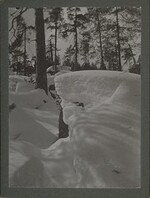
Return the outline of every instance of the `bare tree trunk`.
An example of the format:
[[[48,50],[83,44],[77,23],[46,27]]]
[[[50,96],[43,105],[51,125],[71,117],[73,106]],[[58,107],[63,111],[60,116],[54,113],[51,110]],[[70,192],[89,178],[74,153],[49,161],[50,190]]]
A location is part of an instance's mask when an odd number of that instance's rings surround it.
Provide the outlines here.
[[[77,25],[77,11],[75,7],[75,19],[74,23],[75,33],[75,60],[74,71],[77,71],[79,69],[78,64],[78,38]]]
[[[26,72],[26,66],[27,68],[26,61],[26,56],[27,58],[26,53],[26,25],[24,25],[24,75],[26,76],[27,75]]]
[[[118,71],[122,71],[121,57],[121,53],[120,40],[120,29],[119,22],[118,13],[118,9],[116,6],[116,20],[117,34],[118,50]]]
[[[134,66],[136,66],[136,62],[132,49],[130,44],[128,44],[129,48],[131,52],[132,57],[134,64]]]
[[[53,49],[51,39],[50,42],[50,52],[51,62],[53,66]]]
[[[106,70],[106,66],[104,64],[103,48],[102,44],[102,40],[101,27],[99,16],[99,12],[97,11],[96,10],[97,14],[98,26],[99,37],[100,51],[101,64],[100,67],[101,70]]]
[[[55,23],[55,64],[54,69],[56,73],[56,68],[57,54],[57,28],[58,30],[57,24],[57,20]]]
[[[39,9],[35,9],[35,16],[36,34],[36,47],[37,59],[36,76],[36,88],[40,88],[45,90],[46,94],[48,94],[47,82],[46,67],[46,63],[45,46],[45,37],[44,26],[43,9],[41,8],[37,8]]]

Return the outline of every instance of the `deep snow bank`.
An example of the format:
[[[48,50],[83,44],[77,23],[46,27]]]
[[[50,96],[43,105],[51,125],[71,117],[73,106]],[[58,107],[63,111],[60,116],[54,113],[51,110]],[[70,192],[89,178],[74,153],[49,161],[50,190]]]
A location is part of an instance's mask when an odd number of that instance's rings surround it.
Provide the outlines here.
[[[140,76],[132,74],[118,72],[100,71],[84,71],[80,72],[72,72],[55,77],[55,83],[57,91],[63,100],[62,104],[64,108],[65,122],[69,124],[70,136],[66,140],[60,139],[47,149],[40,149],[38,145],[33,142],[29,143],[28,139],[14,140],[10,140],[9,155],[9,181],[11,187],[25,187],[70,188],[89,188],[132,187],[140,187],[140,96]],[[36,118],[39,118],[40,111],[34,108],[34,102],[29,105],[27,101],[33,97],[31,93],[23,96],[17,92],[13,99],[19,102],[22,96],[23,102],[18,104],[19,109],[23,107],[23,110],[31,116],[36,112]],[[42,116],[42,121],[44,117],[50,122],[47,118],[53,115],[53,112],[48,113],[47,110]],[[11,116],[15,118],[13,112],[26,118],[25,114],[17,113],[17,108],[12,111]],[[41,101],[43,101],[43,93],[34,94],[41,95]],[[41,142],[41,137],[34,136]],[[38,125],[35,130],[37,133],[37,128],[41,130]],[[25,128],[24,135],[26,132],[26,124],[24,124]],[[52,101],[50,101],[51,106],[50,111],[52,108]],[[30,112],[28,106],[32,107]],[[30,123],[28,119],[26,123]],[[52,80],[50,76],[50,81]]]
[[[80,72],[75,72],[62,75],[55,78],[55,84],[57,92],[61,96],[64,114],[64,121],[69,124],[70,132],[70,137],[74,150],[75,157],[74,158],[74,165],[78,178],[77,187],[140,187],[140,131],[141,133],[140,125],[140,76],[138,75],[118,72],[102,71],[82,71]],[[84,107],[75,106],[74,102],[79,102],[84,104]]]
[[[50,95],[47,96],[44,90],[40,89],[35,89],[35,84],[30,80],[34,80],[30,77],[13,75],[9,77],[9,83],[10,87],[9,94],[9,108],[10,112],[9,117],[9,138],[12,140],[16,140],[29,142],[36,146],[40,148],[48,148],[52,144],[58,139],[58,124],[59,112],[57,109],[54,101]],[[15,151],[13,154],[14,155]]]
[[[20,187],[39,188],[37,187],[44,188],[72,188],[76,186],[76,176],[73,165],[73,151],[70,142],[69,138],[65,139],[61,139],[54,143],[50,148],[46,149],[40,149],[34,145],[27,142],[17,141],[10,141],[9,154],[9,187]]]

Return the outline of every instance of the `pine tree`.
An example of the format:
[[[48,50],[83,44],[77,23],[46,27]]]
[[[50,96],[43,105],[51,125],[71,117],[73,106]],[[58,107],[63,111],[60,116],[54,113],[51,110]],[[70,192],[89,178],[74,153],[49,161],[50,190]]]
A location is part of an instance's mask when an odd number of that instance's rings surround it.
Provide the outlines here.
[[[116,26],[117,38],[117,42],[118,56],[118,71],[122,71],[121,55],[121,51],[120,36],[120,31],[119,16],[119,9],[116,7],[115,13],[116,17]]]
[[[104,41],[103,43],[104,39],[103,32],[106,25],[106,21],[105,16],[106,16],[109,9],[110,8],[88,8],[88,16],[90,20],[90,23],[93,28],[92,35],[94,41],[94,38],[97,42],[96,44],[95,42],[94,50],[96,46],[99,50],[99,54],[98,55],[95,51],[95,57],[99,56],[98,57],[100,58],[96,61],[100,64],[100,69],[105,70],[106,70],[106,68],[104,58],[104,48],[103,50]],[[94,52],[93,55],[94,57]]]
[[[24,53],[23,52],[23,48],[24,32],[24,28],[25,24],[24,19],[22,16],[23,15],[20,15],[16,16],[16,27],[14,28],[14,32],[15,31],[13,36],[13,40],[9,46],[9,52],[12,54],[14,61],[18,63],[19,61],[18,59],[20,55],[21,56],[23,57]]]
[[[46,61],[45,44],[45,36],[44,25],[43,10],[42,8],[39,8],[35,9],[35,17],[36,35],[36,49],[37,59],[36,76],[36,88],[44,89],[47,95],[48,93],[47,83],[46,66]]]
[[[89,31],[85,31],[87,32],[82,33],[82,37],[80,49],[80,53],[82,57],[82,59],[84,63],[84,64],[89,65],[90,63],[90,46],[91,36]]]
[[[49,16],[46,20],[46,22],[48,25],[48,30],[49,28],[52,32],[54,29],[54,65],[55,63],[54,68],[55,72],[57,70],[56,66],[58,62],[57,47],[58,34],[61,27],[61,24],[63,20],[63,9],[58,7],[59,8],[54,8],[49,11]]]
[[[66,66],[70,66],[72,71],[74,70],[74,63],[73,59],[75,52],[75,51],[72,45],[70,45],[66,50],[64,56],[63,65]]]
[[[28,36],[32,34],[31,33],[32,30],[35,30],[35,27],[27,25],[23,16],[23,12],[24,13],[28,10],[27,8],[23,8],[23,9],[18,8],[16,9],[18,10],[11,14],[11,26],[9,30],[10,40],[9,47],[9,51],[12,56],[12,62],[16,62],[20,64],[22,64],[22,69],[24,69],[24,75],[26,75],[27,60],[28,56],[27,51],[27,43],[30,42],[30,37]],[[29,32],[30,34],[26,34]],[[23,63],[22,61],[23,58]]]
[[[78,32],[82,29],[85,29],[85,24],[87,21],[87,19],[85,15],[81,13],[81,8],[71,7],[73,8],[67,8],[67,12],[68,20],[70,22],[65,23],[63,26],[62,37],[64,38],[68,38],[72,33],[74,37],[74,42],[73,46],[74,52],[74,62],[73,71],[76,71],[80,69],[79,60],[79,40],[80,32]]]
[[[140,56],[141,52],[141,13],[141,8],[136,8],[132,7],[134,8],[124,8],[122,12],[120,13],[121,17],[122,24],[122,41],[126,40],[124,41],[126,42],[122,43],[123,58],[125,62],[124,64],[127,62],[129,62],[129,72],[132,67],[134,68],[138,67],[137,68],[137,72],[135,68],[135,72],[135,73],[139,73],[140,69],[139,70],[138,58],[136,57]]]
[[[48,60],[48,66],[53,66],[54,64],[54,54],[53,56],[54,48],[54,44],[52,42],[52,37],[50,36],[49,40],[48,40],[46,52]]]
[[[135,59],[135,50],[139,49],[140,52],[140,43],[139,38],[141,33],[140,18],[140,9],[138,8],[131,8],[117,7],[109,9],[109,10],[106,16],[107,25],[106,28],[106,32],[104,29],[105,35],[103,41],[104,59],[107,64],[108,69],[115,70],[119,70],[119,71],[123,70],[123,67],[128,61],[129,65],[135,65],[136,60]]]

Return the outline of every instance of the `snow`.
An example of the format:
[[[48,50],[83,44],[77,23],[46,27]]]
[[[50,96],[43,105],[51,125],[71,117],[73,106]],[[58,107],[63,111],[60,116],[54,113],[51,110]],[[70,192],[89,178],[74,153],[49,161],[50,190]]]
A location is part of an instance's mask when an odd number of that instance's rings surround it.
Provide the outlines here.
[[[54,75],[57,76],[67,73],[72,72],[69,70],[63,70],[59,71],[59,72]]]
[[[75,187],[76,183],[76,175],[73,166],[73,157],[72,159],[73,151],[70,142],[69,138],[65,139],[60,139],[49,148],[47,149],[40,149],[32,144],[26,143],[28,142],[12,141],[10,143],[10,147],[9,158],[10,162],[9,166],[10,186],[13,187],[27,187],[31,188],[32,187],[55,188],[59,188],[61,187],[66,188],[70,188]]]
[[[56,76],[52,75],[47,75],[47,81],[48,85],[54,84],[54,77]]]
[[[56,90],[63,100],[63,105],[64,121],[70,126],[70,137],[74,150],[74,164],[78,178],[77,187],[88,187],[140,187],[140,131],[141,127],[140,118],[140,76],[138,75],[118,72],[102,71],[84,71],[80,72],[65,74],[55,79]],[[76,106],[73,102],[82,102],[85,108]]]
[[[92,103],[96,103],[100,104],[113,94],[116,89],[121,81],[121,77],[124,73],[120,73],[116,76],[116,72],[106,72],[105,76],[103,76],[103,72],[98,72],[97,70],[91,72],[93,73],[89,75],[89,71],[83,71],[67,74],[62,75],[57,81],[56,77],[55,81],[57,88],[58,93],[61,94],[64,99],[68,98],[67,99],[72,102],[77,101],[84,102],[85,105]],[[59,82],[62,82],[61,93],[60,90]],[[98,75],[96,74],[99,73]],[[87,96],[88,93],[88,98]]]
[[[33,108],[38,108],[43,104],[45,103],[43,102],[48,100],[48,97],[46,95],[44,90],[40,89],[34,89],[36,90],[32,90],[28,92],[12,93],[14,92],[10,93],[11,95],[11,99],[19,106],[27,106]]]
[[[54,84],[54,79],[56,76],[63,75],[61,74],[72,72],[68,70],[62,70],[58,72],[54,75],[47,74],[47,84],[50,85]]]
[[[44,90],[38,89],[34,89],[34,84],[29,82],[30,77],[25,80],[23,76],[14,76],[9,78],[11,85],[15,80],[15,86],[9,92],[9,103],[10,105],[14,103],[17,106],[10,112],[9,119],[9,133],[10,139],[30,142],[40,148],[47,148],[58,139],[58,121],[59,113],[56,107],[55,108],[55,103],[51,97],[46,95]]]
[[[73,73],[73,72],[66,74],[60,76],[55,78],[55,83],[56,89],[58,93],[62,98],[62,105],[64,109],[65,121],[67,122],[68,117],[72,114],[72,110],[76,115],[77,111],[82,112],[83,108],[78,107],[72,102],[79,102],[84,104],[84,109],[86,109],[100,106],[104,103],[116,103],[119,105],[126,105],[129,109],[134,108],[135,111],[140,108],[140,79],[139,75],[133,74],[129,74],[125,72],[103,71],[99,71],[81,71]]]
[[[59,71],[63,71],[61,70],[66,71],[70,71],[71,69],[71,67],[67,66],[60,65],[56,65],[56,66]],[[50,71],[54,71],[54,66],[51,66],[47,68],[47,73],[52,72]]]
[[[71,132],[70,133],[71,140],[76,154],[75,163],[78,163],[75,166],[79,175],[79,187],[138,187],[140,184],[140,122],[140,116],[135,113],[130,112],[122,107],[118,108],[118,105],[103,105],[98,109],[91,109],[91,111],[86,112],[72,116],[72,119],[70,123]],[[114,172],[118,172],[118,174]]]
[[[30,187],[63,188],[127,188],[140,187],[140,140],[141,136],[140,99],[140,75],[112,71],[81,71],[79,72],[70,72],[52,77],[48,76],[48,82],[51,84],[55,83],[56,90],[62,100],[64,120],[69,126],[69,137],[65,139],[61,139],[57,140],[58,111],[51,96],[46,96],[42,90],[30,90],[26,92],[21,89],[17,92],[10,91],[10,103],[14,102],[17,107],[10,112],[10,132],[9,165],[10,187]],[[79,106],[76,102],[85,104]],[[47,101],[44,104],[43,100]]]

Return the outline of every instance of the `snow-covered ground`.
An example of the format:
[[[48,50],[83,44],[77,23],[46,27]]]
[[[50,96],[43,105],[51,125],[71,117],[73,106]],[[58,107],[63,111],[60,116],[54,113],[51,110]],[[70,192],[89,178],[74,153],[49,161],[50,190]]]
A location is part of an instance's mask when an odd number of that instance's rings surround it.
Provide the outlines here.
[[[62,100],[64,120],[69,126],[69,138],[57,140],[58,111],[51,96],[46,96],[42,90],[34,90],[30,82],[22,80],[20,88],[14,90],[15,85],[11,86],[13,91],[10,94],[10,103],[15,102],[16,108],[10,112],[10,164],[9,168],[10,182],[10,187],[26,187],[87,188],[99,188],[122,187],[140,187],[140,139],[141,135],[140,108],[140,75],[110,71],[82,71],[78,72],[71,72],[61,75],[57,75],[54,80],[50,75],[48,78],[49,83],[55,82],[56,89]],[[13,76],[10,84],[14,84]]]
[[[51,96],[47,96],[43,90],[38,89],[34,89],[35,84],[29,82],[30,78],[26,78],[26,79],[22,76],[9,76],[10,82],[10,89],[9,93],[10,97],[9,102],[11,104],[15,102],[16,108],[10,112],[9,119],[9,125],[10,131],[9,129],[10,138],[14,140],[14,139],[26,141],[32,143],[40,148],[47,148],[54,142],[58,139],[58,122],[59,112],[56,107],[55,103]]]

